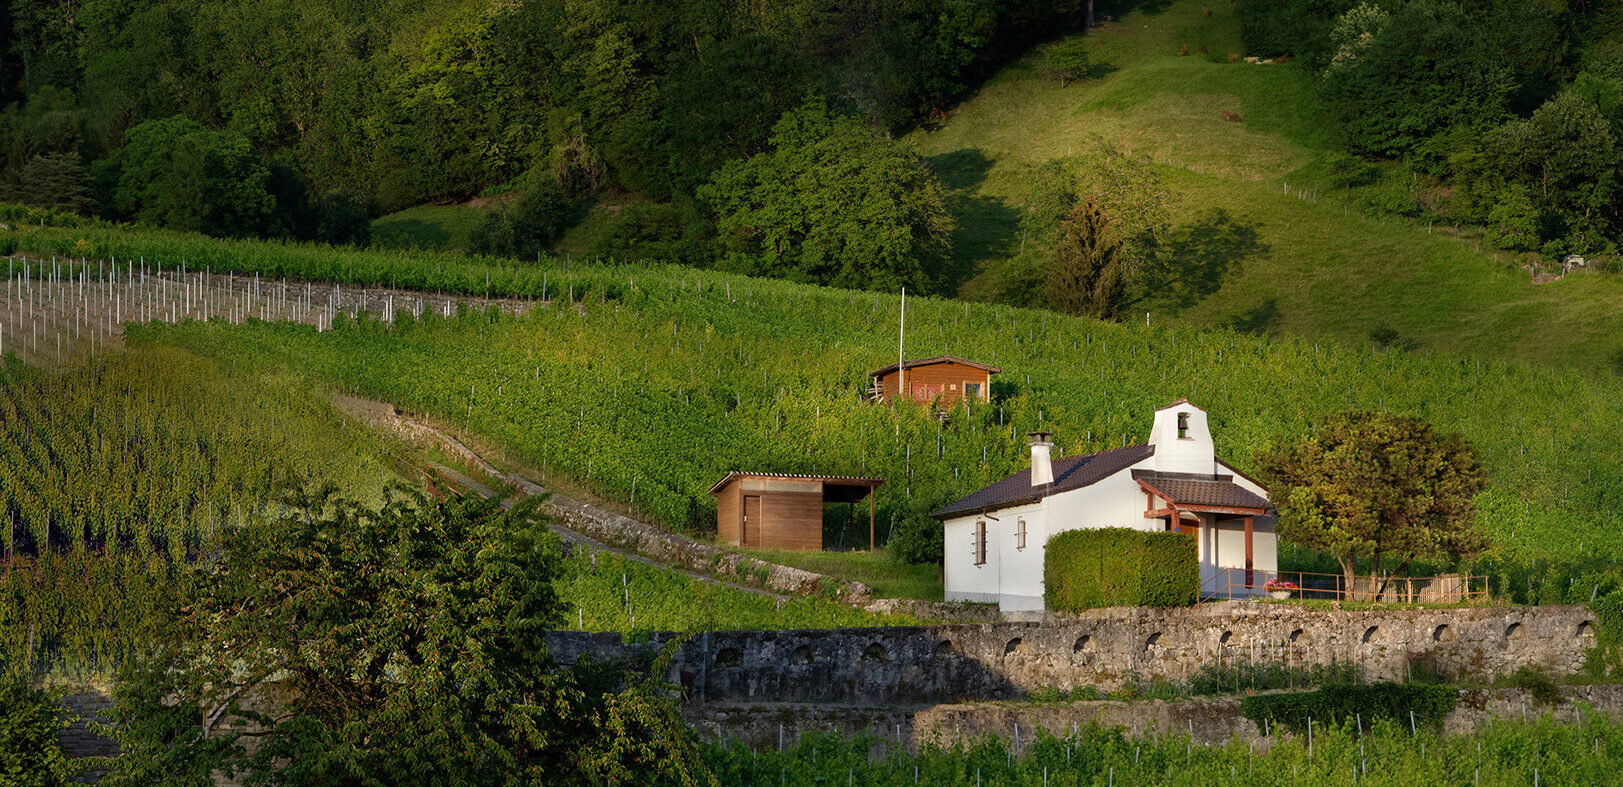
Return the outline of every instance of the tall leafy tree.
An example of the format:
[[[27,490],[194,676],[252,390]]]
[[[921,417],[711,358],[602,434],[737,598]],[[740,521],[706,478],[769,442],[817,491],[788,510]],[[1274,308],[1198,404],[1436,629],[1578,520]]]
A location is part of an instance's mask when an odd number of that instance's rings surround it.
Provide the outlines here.
[[[106,207],[114,215],[178,229],[222,236],[252,235],[267,228],[276,202],[267,189],[271,172],[242,135],[226,131],[214,131],[181,115],[142,123],[127,134],[128,144],[98,166],[97,179],[104,186]]]
[[[1486,540],[1472,527],[1475,511],[1472,498],[1485,487],[1485,473],[1475,448],[1459,435],[1439,433],[1425,421],[1391,413],[1347,412],[1330,416],[1312,435],[1275,446],[1259,454],[1258,461],[1279,513],[1278,533],[1285,539],[1330,553],[1340,562],[1348,589],[1352,588],[1357,560],[1369,560],[1372,594],[1381,592],[1374,584],[1384,567],[1401,574],[1414,559],[1469,555],[1483,548]]]
[[[931,291],[943,277],[955,223],[946,208],[945,189],[924,160],[904,144],[880,135],[854,119],[829,113],[821,101],[814,100],[784,115],[774,128],[769,152],[727,164],[698,194],[717,215],[718,230],[733,267],[754,273],[844,287],[889,290],[904,286],[917,291]]]

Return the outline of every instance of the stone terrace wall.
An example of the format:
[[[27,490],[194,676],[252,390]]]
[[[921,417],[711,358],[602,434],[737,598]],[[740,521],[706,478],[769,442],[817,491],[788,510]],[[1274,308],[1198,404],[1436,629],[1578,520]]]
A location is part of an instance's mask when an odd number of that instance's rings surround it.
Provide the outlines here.
[[[1276,741],[1243,715],[1239,696],[1166,700],[1115,701],[1109,700],[1042,703],[988,702],[883,708],[836,705],[765,703],[732,703],[690,704],[683,709],[687,721],[706,739],[731,741],[762,750],[794,746],[804,734],[818,730],[871,735],[879,752],[893,744],[916,751],[922,743],[970,743],[990,734],[1012,747],[1018,736],[1023,748],[1030,744],[1039,728],[1061,738],[1093,723],[1122,728],[1134,736],[1190,735],[1200,744],[1219,745],[1235,738],[1264,750]],[[1471,734],[1495,719],[1530,720],[1548,715],[1560,723],[1578,723],[1599,713],[1615,719],[1623,716],[1623,684],[1563,686],[1561,702],[1543,705],[1526,689],[1462,689],[1457,706],[1441,723],[1445,735]]]
[[[694,636],[678,646],[668,678],[686,688],[689,702],[747,701],[928,704],[973,699],[1020,698],[1039,688],[1071,689],[1090,685],[1109,692],[1130,679],[1186,681],[1209,662],[1246,661],[1310,665],[1352,661],[1361,665],[1367,680],[1403,680],[1417,662],[1454,679],[1489,680],[1529,664],[1557,676],[1576,672],[1593,643],[1592,618],[1585,608],[1564,606],[1360,611],[1309,609],[1297,606],[1236,602],[1173,610],[1115,609],[1045,622],[827,630],[716,632]],[[568,664],[585,655],[597,660],[648,660],[673,637],[656,634],[648,643],[624,644],[617,635],[558,632],[550,636],[555,657]]]

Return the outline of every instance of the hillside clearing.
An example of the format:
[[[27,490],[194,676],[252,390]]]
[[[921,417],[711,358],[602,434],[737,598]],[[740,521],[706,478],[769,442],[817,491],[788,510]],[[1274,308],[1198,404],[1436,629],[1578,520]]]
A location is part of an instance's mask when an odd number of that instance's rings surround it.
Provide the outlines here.
[[[1181,275],[1203,280],[1197,298],[1154,295],[1136,308],[1195,325],[1230,327],[1254,333],[1330,338],[1356,346],[1382,333],[1405,344],[1481,358],[1500,358],[1602,371],[1623,345],[1623,314],[1611,306],[1623,298],[1623,280],[1586,274],[1536,287],[1514,257],[1484,247],[1479,239],[1427,221],[1384,217],[1364,207],[1365,194],[1330,186],[1327,161],[1338,147],[1318,117],[1312,78],[1294,62],[1263,65],[1227,59],[1240,51],[1233,5],[1208,6],[1190,1],[1130,13],[1087,34],[1098,77],[1061,87],[1038,76],[1029,58],[1004,70],[946,116],[937,129],[916,132],[909,137],[955,190],[955,211],[962,225],[954,245],[965,299],[996,300],[999,272],[1019,250],[1030,168],[1047,161],[1086,154],[1102,144],[1151,160],[1169,192],[1172,232],[1191,240],[1175,253]],[[1383,169],[1381,189],[1407,190],[1407,175]]]

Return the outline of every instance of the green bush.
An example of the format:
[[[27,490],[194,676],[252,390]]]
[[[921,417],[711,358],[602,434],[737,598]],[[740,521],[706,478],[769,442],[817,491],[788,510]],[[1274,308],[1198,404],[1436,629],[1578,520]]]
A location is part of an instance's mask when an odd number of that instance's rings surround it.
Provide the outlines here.
[[[1356,662],[1348,661],[1295,666],[1277,662],[1230,661],[1223,663],[1211,662],[1205,663],[1189,681],[1189,692],[1195,695],[1217,695],[1253,691],[1333,685],[1358,685],[1364,682],[1361,666]]]
[[[32,688],[22,677],[0,674],[0,787],[44,787],[69,783],[77,770],[61,748],[60,731],[70,722],[52,693]]]
[[[1189,534],[1136,531],[1125,527],[1066,531],[1049,538],[1045,553],[1045,599],[1048,609],[1069,611],[1110,606],[1139,606],[1172,607],[1195,603],[1200,581],[1195,539]]]
[[[1383,717],[1404,724],[1410,724],[1411,714],[1415,724],[1438,725],[1454,707],[1458,699],[1458,690],[1447,686],[1385,683],[1370,685],[1330,685],[1313,692],[1306,692],[1248,696],[1242,701],[1241,712],[1260,727],[1265,720],[1297,732],[1305,731],[1309,719],[1321,724],[1337,724],[1360,715],[1365,725]]]
[[[944,551],[944,531],[940,522],[921,513],[914,513],[904,518],[899,522],[894,534],[886,546],[894,558],[903,563],[915,565],[938,563],[942,562]]]

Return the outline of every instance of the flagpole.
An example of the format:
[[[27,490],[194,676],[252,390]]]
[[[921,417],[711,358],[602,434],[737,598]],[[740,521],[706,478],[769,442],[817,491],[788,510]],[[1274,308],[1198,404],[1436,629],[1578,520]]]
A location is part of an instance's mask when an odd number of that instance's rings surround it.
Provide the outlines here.
[[[905,358],[904,354],[905,340],[905,285],[901,289],[901,304],[899,322],[898,371],[898,398],[908,394],[905,384]]]

